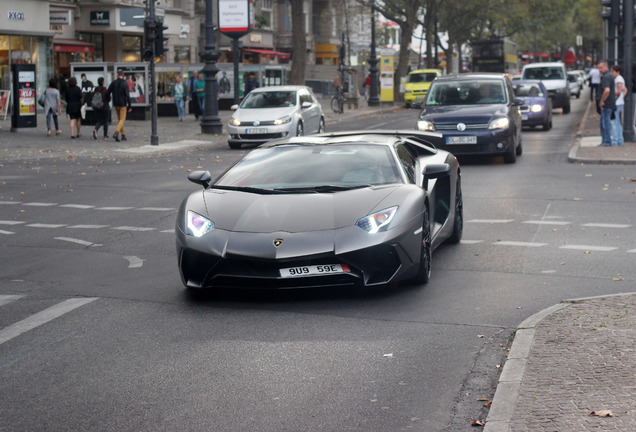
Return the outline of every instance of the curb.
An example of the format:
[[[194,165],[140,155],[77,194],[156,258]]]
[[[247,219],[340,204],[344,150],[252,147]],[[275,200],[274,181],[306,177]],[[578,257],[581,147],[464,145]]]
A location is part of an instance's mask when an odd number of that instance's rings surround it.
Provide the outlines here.
[[[535,334],[536,326],[548,316],[569,306],[583,301],[622,296],[635,295],[636,292],[621,293],[570,299],[565,299],[561,302],[536,313],[524,320],[518,327],[507,359],[499,379],[496,391],[486,421],[483,432],[511,432],[510,423],[515,412],[528,360],[530,356]]]

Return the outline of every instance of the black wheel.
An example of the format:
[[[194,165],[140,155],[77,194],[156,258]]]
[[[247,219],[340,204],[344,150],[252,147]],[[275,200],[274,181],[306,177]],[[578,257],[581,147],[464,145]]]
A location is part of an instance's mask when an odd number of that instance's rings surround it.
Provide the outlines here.
[[[318,133],[324,133],[325,131],[325,123],[324,118],[321,118],[320,121],[319,126]]]
[[[504,155],[504,162],[507,164],[511,164],[516,162],[517,154],[516,146],[515,146],[513,141],[513,143],[508,151],[509,152]]]
[[[340,113],[339,109],[339,105],[337,96],[333,96],[331,100],[331,108],[334,112],[335,113]]]
[[[240,149],[241,147],[241,143],[239,142],[228,142],[229,147],[232,149]]]
[[[522,139],[520,139],[519,144],[516,149],[516,156],[521,156],[523,152],[523,146]]]
[[[459,243],[463,235],[463,201],[461,183],[461,177],[458,177],[457,182],[456,188],[455,207],[455,214],[453,227],[453,231],[452,235],[448,238],[448,243],[455,244]]]
[[[547,122],[542,125],[544,131],[549,131],[552,127],[552,121],[550,118]]]
[[[432,265],[432,251],[431,232],[428,206],[424,212],[423,218],[422,237],[422,246],[419,270],[417,276],[415,277],[415,281],[421,284],[426,284],[430,280]]]
[[[569,102],[569,100],[567,105],[563,107],[563,114],[567,114],[570,113],[571,109],[571,107]]]
[[[302,122],[299,121],[297,125],[296,132],[296,136],[302,136],[304,133],[303,125]]]

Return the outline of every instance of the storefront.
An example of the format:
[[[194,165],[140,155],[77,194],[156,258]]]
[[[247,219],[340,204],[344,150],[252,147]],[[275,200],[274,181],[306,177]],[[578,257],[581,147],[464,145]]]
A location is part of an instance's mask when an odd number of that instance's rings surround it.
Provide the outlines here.
[[[34,64],[36,68],[36,82],[38,94],[45,89],[53,72],[52,39],[53,33],[49,31],[49,3],[35,0],[2,0],[2,12],[0,16],[0,90],[7,91],[11,89],[11,64]]]

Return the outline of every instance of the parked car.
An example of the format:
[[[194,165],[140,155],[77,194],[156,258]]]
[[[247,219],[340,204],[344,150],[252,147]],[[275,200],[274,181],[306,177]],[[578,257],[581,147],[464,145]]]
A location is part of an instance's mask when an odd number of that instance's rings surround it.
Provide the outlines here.
[[[515,163],[517,156],[522,155],[521,116],[519,108],[524,102],[515,98],[511,82],[506,74],[484,73],[439,76],[432,84],[419,117],[416,128],[423,131],[436,131],[442,134],[443,140],[432,142],[438,147],[458,155],[503,155],[505,163]]]
[[[552,129],[552,102],[548,95],[548,93],[540,80],[513,80],[512,83],[516,98],[524,101],[520,108],[522,120],[522,126],[528,126],[532,128],[538,126],[542,126],[545,131]]]
[[[546,88],[553,103],[553,108],[562,108],[565,115],[571,111],[570,99],[571,95],[566,73],[565,65],[561,62],[546,62],[544,63],[532,63],[524,66],[522,72],[522,78],[525,80],[541,80]]]
[[[412,105],[419,106],[421,105],[425,98],[432,81],[437,77],[442,75],[442,71],[438,69],[418,69],[409,73],[406,80],[404,98],[406,107],[411,107]]]
[[[454,156],[429,144],[429,138],[437,138],[439,134],[413,131],[374,131],[344,132],[271,141],[251,151],[214,181],[208,171],[195,171],[188,176],[189,180],[203,186],[203,190],[190,193],[181,204],[176,220],[176,244],[179,269],[184,286],[191,289],[227,287],[232,288],[300,288],[349,285],[365,288],[411,279],[423,285],[431,278],[432,252],[443,242],[459,243],[463,230],[463,208],[460,165]]]
[[[228,143],[230,148],[237,149],[243,144],[261,144],[269,140],[325,132],[325,121],[321,105],[310,88],[305,86],[273,86],[260,88],[251,91],[242,101],[239,105],[231,106],[234,111],[230,119],[227,132],[229,136]]]
[[[567,75],[568,84],[570,91],[571,95],[576,96],[577,99],[580,98],[582,89],[582,84],[580,76],[577,72],[568,72]]]

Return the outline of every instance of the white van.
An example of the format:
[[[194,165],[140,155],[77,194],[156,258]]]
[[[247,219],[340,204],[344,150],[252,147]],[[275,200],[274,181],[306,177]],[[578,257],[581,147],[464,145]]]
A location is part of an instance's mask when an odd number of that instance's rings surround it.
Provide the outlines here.
[[[570,112],[570,99],[571,95],[567,79],[567,72],[565,66],[562,62],[548,62],[544,63],[535,63],[524,65],[522,72],[522,79],[527,80],[541,80],[548,92],[553,104],[553,108],[563,108],[563,113],[566,114]]]

